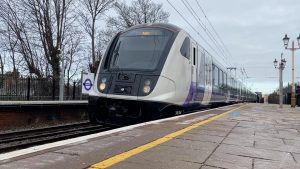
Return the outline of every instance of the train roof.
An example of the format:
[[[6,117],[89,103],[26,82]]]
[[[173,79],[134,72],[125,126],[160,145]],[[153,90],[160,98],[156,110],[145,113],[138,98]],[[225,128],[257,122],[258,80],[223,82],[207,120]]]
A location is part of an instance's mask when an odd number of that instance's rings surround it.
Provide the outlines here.
[[[145,24],[141,24],[133,26],[125,30],[124,32],[135,29],[140,28],[149,27],[162,28],[170,30],[174,32],[178,32],[182,30],[182,29],[177,26],[173,25],[174,24],[164,23],[149,23]]]

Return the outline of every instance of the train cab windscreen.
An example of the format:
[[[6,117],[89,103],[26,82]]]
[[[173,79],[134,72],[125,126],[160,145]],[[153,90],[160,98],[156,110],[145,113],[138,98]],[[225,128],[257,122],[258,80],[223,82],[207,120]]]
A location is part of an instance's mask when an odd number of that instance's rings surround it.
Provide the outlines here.
[[[169,40],[170,40],[173,33],[170,31],[164,29],[152,28],[151,29],[147,28],[143,28],[139,29],[135,29],[121,34],[119,38],[113,47],[113,49],[110,58],[110,62],[109,67],[110,69],[147,70],[154,70],[157,66],[165,50]]]

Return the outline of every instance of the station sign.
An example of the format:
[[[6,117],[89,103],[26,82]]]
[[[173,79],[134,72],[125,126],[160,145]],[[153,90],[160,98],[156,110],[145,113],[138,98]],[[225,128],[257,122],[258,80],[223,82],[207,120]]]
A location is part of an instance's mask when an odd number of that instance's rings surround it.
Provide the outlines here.
[[[94,83],[94,73],[83,73],[82,78],[82,94],[89,94],[93,87]]]

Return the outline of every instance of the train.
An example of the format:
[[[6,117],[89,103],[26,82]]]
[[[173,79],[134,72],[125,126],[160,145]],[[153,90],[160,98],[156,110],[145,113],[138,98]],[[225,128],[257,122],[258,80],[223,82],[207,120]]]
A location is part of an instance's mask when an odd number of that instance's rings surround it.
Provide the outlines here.
[[[256,94],[249,90],[238,80],[219,62],[211,55],[184,30],[174,25],[166,23],[154,23],[150,24],[143,24],[134,26],[115,35],[109,44],[99,65],[95,78],[93,89],[89,94],[88,111],[90,121],[94,123],[102,123],[110,121],[121,121],[133,119],[145,119],[157,116],[162,116],[166,114],[180,114],[186,111],[206,107],[243,102],[255,102],[257,98]]]

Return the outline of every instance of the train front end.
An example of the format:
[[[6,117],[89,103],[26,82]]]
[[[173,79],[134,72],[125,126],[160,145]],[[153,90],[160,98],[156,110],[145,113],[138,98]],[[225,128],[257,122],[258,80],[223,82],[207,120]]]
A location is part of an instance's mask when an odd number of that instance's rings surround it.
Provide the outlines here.
[[[164,27],[152,25],[140,25],[129,29],[116,35],[110,43],[100,64],[95,80],[95,84],[93,90],[90,94],[89,101],[89,115],[90,121],[98,123],[105,122],[109,122],[119,123],[118,121],[128,121],[139,119],[143,119],[153,115],[153,113],[163,109],[169,105],[168,100],[175,93],[175,86],[174,82],[166,77],[161,76],[161,72],[178,31],[171,27]]]

